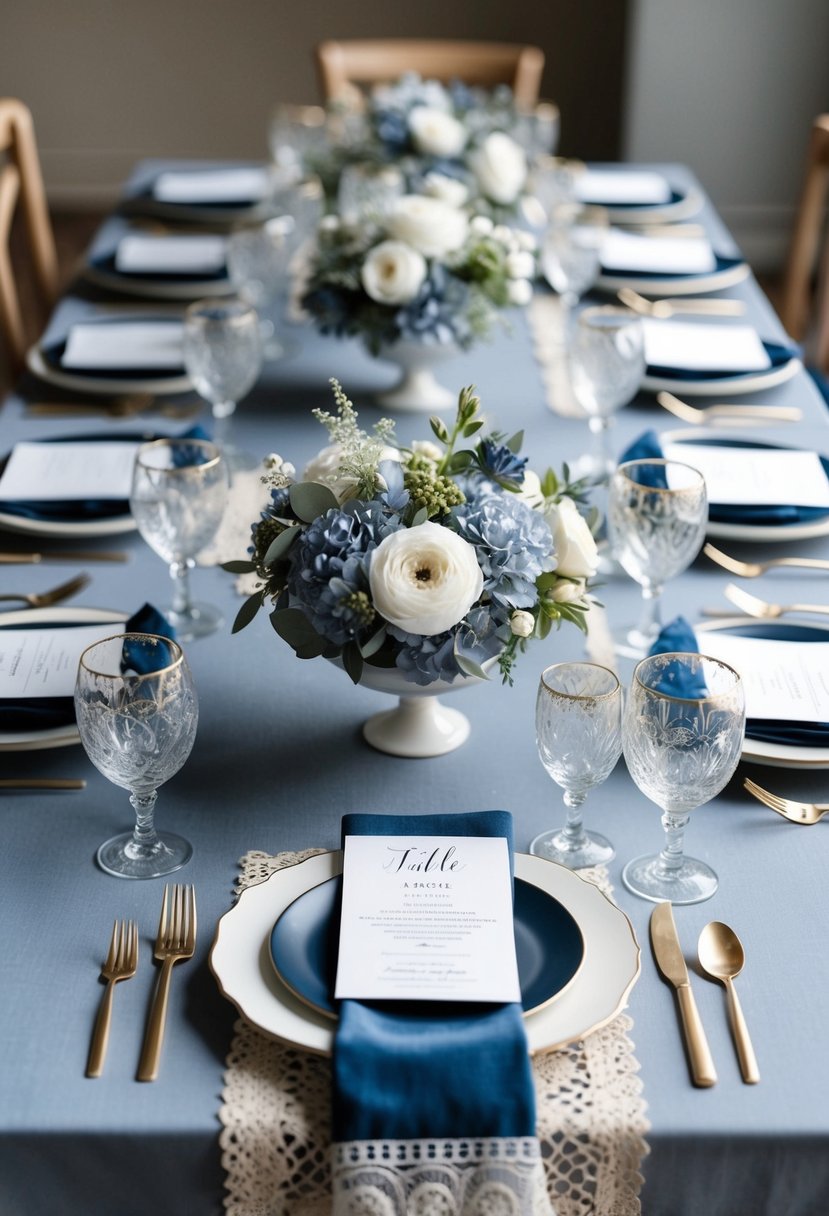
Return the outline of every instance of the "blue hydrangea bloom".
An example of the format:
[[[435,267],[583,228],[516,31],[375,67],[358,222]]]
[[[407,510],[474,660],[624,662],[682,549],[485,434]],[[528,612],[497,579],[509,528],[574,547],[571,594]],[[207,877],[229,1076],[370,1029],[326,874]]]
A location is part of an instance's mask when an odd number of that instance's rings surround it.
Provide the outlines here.
[[[444,345],[454,342],[463,347],[474,339],[467,317],[467,298],[470,290],[465,283],[448,273],[444,266],[433,263],[416,297],[395,314],[395,322],[403,339],[411,338]]]
[[[397,666],[416,684],[425,686],[438,680],[451,682],[460,674],[454,654],[454,634],[450,630],[434,636],[410,634],[393,626],[388,626],[388,632],[401,644],[395,659]]]
[[[343,645],[356,637],[365,626],[364,620],[349,603],[348,597],[357,592],[369,593],[368,573],[369,555],[383,538],[401,527],[399,521],[386,515],[383,505],[377,501],[365,502],[353,500],[341,508],[333,508],[311,523],[292,546],[287,586],[292,605],[302,609],[318,633],[336,645]]]
[[[496,479],[503,479],[519,486],[523,483],[528,458],[517,456],[507,445],[497,443],[490,439],[484,439],[480,445],[481,453],[481,461],[484,473]]]
[[[543,517],[516,496],[508,492],[494,492],[482,495],[452,509],[451,516],[455,529],[474,546],[484,577],[483,589],[496,604],[511,609],[532,607],[537,599],[535,581],[541,573],[555,569],[555,554],[551,532]]]

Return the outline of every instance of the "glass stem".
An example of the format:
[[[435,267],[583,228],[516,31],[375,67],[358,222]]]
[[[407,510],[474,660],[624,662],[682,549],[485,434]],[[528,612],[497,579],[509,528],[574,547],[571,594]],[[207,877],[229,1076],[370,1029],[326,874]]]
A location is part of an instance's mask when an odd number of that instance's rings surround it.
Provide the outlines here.
[[[154,826],[154,808],[157,798],[157,791],[153,790],[148,794],[139,794],[133,791],[130,795],[130,801],[135,811],[136,821],[133,836],[133,844],[142,850],[151,850],[157,847],[159,843],[158,837]]]
[[[236,408],[236,403],[232,401],[214,402],[212,406],[212,416],[214,420],[214,441],[220,449],[224,449],[227,445],[230,428],[230,420]]]
[[[662,628],[661,611],[661,597],[663,589],[663,585],[647,583],[642,586],[643,609],[638,628],[638,632],[643,638],[655,640]]]
[[[562,830],[562,834],[566,842],[565,847],[574,851],[583,848],[587,841],[587,837],[583,825],[582,806],[586,799],[586,794],[580,794],[569,791],[565,791],[563,798],[564,803],[567,808],[567,817],[566,822]]]
[[[593,439],[593,449],[596,468],[601,470],[601,478],[602,482],[606,481],[613,466],[609,443],[609,433],[611,422],[609,417],[598,415],[590,415],[588,423]]]
[[[690,817],[688,812],[680,814],[665,811],[662,816],[662,823],[665,833],[665,843],[659,856],[658,869],[661,876],[668,879],[675,878],[683,863],[684,833]]]
[[[186,616],[190,614],[192,607],[190,594],[189,571],[193,563],[192,559],[170,562],[169,570],[173,583],[173,602],[172,607],[175,614]]]

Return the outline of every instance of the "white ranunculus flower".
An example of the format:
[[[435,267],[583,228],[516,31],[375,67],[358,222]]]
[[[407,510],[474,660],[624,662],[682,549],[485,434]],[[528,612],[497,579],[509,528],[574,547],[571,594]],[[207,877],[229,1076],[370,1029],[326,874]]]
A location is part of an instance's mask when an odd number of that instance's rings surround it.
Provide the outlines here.
[[[496,203],[509,204],[516,200],[525,182],[527,175],[527,164],[524,150],[509,136],[502,132],[492,132],[469,157],[469,163],[478,180],[484,194]]]
[[[392,204],[386,223],[390,236],[408,244],[425,256],[441,258],[461,248],[468,235],[468,221],[465,213],[438,199],[417,195],[405,195]]]
[[[482,593],[483,578],[473,546],[455,532],[429,521],[417,527],[401,530],[387,536],[372,553],[369,570],[369,584],[374,607],[387,621],[409,633],[427,636],[438,634],[459,623]]]
[[[470,228],[475,235],[482,236],[486,236],[492,233],[494,226],[493,222],[488,216],[480,215],[475,215],[470,222]]]
[[[355,482],[343,476],[340,470],[344,456],[342,444],[334,443],[323,448],[309,461],[304,470],[303,481],[317,483],[327,486],[341,504],[354,497],[357,487]],[[400,451],[391,447],[384,447],[379,460],[400,460]]]
[[[506,256],[506,270],[511,279],[532,279],[535,272],[535,259],[529,251],[514,251]]]
[[[427,106],[416,106],[409,112],[409,127],[417,150],[425,155],[450,158],[457,157],[462,151],[467,141],[467,131],[459,121],[445,111]]]
[[[468,188],[462,181],[436,172],[429,172],[423,180],[423,189],[428,196],[436,198],[455,207],[461,207],[466,203],[468,196]]]
[[[583,580],[576,581],[578,582],[561,581],[554,588],[552,592],[552,598],[555,603],[572,604],[581,600],[585,590]]]
[[[526,279],[510,279],[507,284],[507,293],[510,304],[519,307],[524,307],[530,304],[533,293],[532,284]]]
[[[366,292],[374,300],[382,304],[395,305],[405,304],[414,299],[426,277],[427,266],[423,255],[406,243],[394,240],[388,240],[380,243],[368,253],[361,270],[361,281]]]
[[[529,638],[533,634],[535,627],[535,619],[531,613],[523,610],[517,610],[512,613],[509,621],[511,633],[520,638]]]
[[[572,499],[564,497],[558,503],[548,505],[544,515],[552,534],[555,548],[557,573],[575,578],[589,578],[596,574],[598,563],[598,553],[595,541],[586,522]]]

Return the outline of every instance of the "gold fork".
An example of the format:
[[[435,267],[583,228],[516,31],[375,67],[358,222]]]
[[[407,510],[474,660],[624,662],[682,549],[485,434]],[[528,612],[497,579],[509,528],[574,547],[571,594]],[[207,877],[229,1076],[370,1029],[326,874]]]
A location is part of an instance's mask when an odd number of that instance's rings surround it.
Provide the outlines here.
[[[741,577],[750,578],[762,575],[770,569],[779,567],[813,569],[829,571],[829,560],[816,558],[798,558],[792,557],[769,559],[762,562],[748,562],[737,559],[723,552],[709,542],[704,545],[703,552],[711,560],[731,573]]]
[[[146,1030],[137,1077],[138,1081],[153,1081],[157,1077],[164,1034],[172,966],[177,962],[192,957],[195,949],[197,921],[196,916],[195,889],[192,885],[173,884],[172,889],[166,884],[153,956],[162,963]]]
[[[108,1043],[114,987],[118,981],[131,978],[136,974],[138,957],[138,942],[137,925],[135,921],[115,920],[108,953],[101,970],[101,978],[106,980],[106,986],[96,1018],[85,1076],[93,1078],[101,1076]]]
[[[697,425],[721,425],[725,426],[746,425],[758,425],[771,422],[793,422],[802,419],[802,411],[796,406],[776,406],[740,403],[728,404],[717,404],[704,407],[695,407],[680,399],[670,392],[662,391],[656,395],[657,403],[670,413],[684,421]]]
[[[761,619],[776,619],[786,614],[794,612],[822,614],[829,614],[829,605],[821,605],[796,603],[785,605],[767,602],[747,592],[732,583],[728,583],[722,594],[733,604],[749,615]],[[712,615],[705,610],[705,615]]]
[[[40,593],[34,593],[4,594],[0,595],[0,601],[21,601],[34,608],[41,608],[50,606],[72,597],[86,587],[91,580],[88,574],[82,573],[74,578],[48,591]]]
[[[745,779],[744,788],[762,803],[788,820],[794,822],[809,825],[817,823],[825,814],[829,813],[829,804],[802,803],[773,794],[749,779]]]
[[[670,298],[650,300],[628,287],[623,287],[616,293],[621,302],[643,315],[662,319],[666,319],[678,314],[685,315],[738,316],[745,312],[745,306],[742,301],[731,299],[692,299]]]

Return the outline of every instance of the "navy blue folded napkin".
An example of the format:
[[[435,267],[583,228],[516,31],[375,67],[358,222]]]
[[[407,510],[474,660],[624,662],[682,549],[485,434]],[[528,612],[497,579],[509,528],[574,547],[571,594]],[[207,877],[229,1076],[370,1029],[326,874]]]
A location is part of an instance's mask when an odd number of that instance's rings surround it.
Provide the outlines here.
[[[709,501],[709,520],[718,523],[764,526],[788,525],[813,521],[826,518],[829,513],[825,508],[807,507],[795,505],[751,504],[719,504]],[[658,434],[652,429],[645,432],[630,444],[621,455],[619,463],[637,460],[658,459],[664,456]],[[756,448],[775,450],[774,444],[729,438],[716,439],[701,437],[692,441],[702,446],[730,447],[739,449]],[[663,487],[667,484],[663,467],[655,466],[650,470],[643,470],[637,473],[637,481],[643,484]],[[824,471],[829,479],[829,457],[819,456]]]
[[[619,269],[614,267],[604,272],[616,278],[624,278],[656,280],[665,280],[706,278],[710,275],[721,273],[743,264],[745,260],[740,256],[726,256],[715,252],[715,269],[711,271],[689,273],[685,273],[630,269]]]
[[[829,723],[746,718],[745,737],[759,741],[794,746],[829,747]],[[650,654],[681,652],[700,652],[700,647],[693,629],[684,617],[679,616],[663,628],[650,650]],[[671,682],[673,687],[665,687],[661,691],[672,692],[677,696],[697,697],[706,695],[707,691],[701,674],[695,674],[677,664]],[[815,634],[816,638],[825,639],[826,634]]]
[[[74,700],[70,697],[7,699],[0,698],[0,731],[46,730],[68,725],[75,721]],[[145,603],[125,624],[125,632],[154,634],[175,640],[175,630],[162,613],[149,603]],[[124,667],[141,671],[142,659],[140,650],[124,642]],[[69,620],[46,623],[37,627],[45,629],[69,628],[79,625],[78,621]]]
[[[528,1050],[520,1003],[459,1005],[434,1002],[370,1002],[342,1000],[333,1056],[333,1141],[449,1139],[503,1137],[531,1137],[535,1135],[535,1100]],[[348,835],[445,835],[505,837],[513,858],[512,819],[508,812],[490,811],[478,813],[410,816],[354,814],[343,816],[343,842]]]
[[[129,515],[129,499],[91,499],[41,500],[33,499],[0,500],[0,512],[24,518],[45,522],[79,523]],[[65,442],[127,442],[144,443],[167,436],[149,432],[131,432],[125,433],[97,432],[92,434],[65,436],[40,442],[58,443]],[[211,437],[204,428],[196,425],[175,438],[201,439],[206,440]],[[186,451],[182,463],[187,463]]]
[[[737,370],[732,371],[679,368],[669,366],[647,365],[647,375],[658,376],[680,381],[704,381],[712,379],[723,380],[745,376],[760,375],[764,372]],[[762,340],[762,344],[770,359],[771,370],[785,366],[802,352],[796,344],[787,344],[775,343]]]

